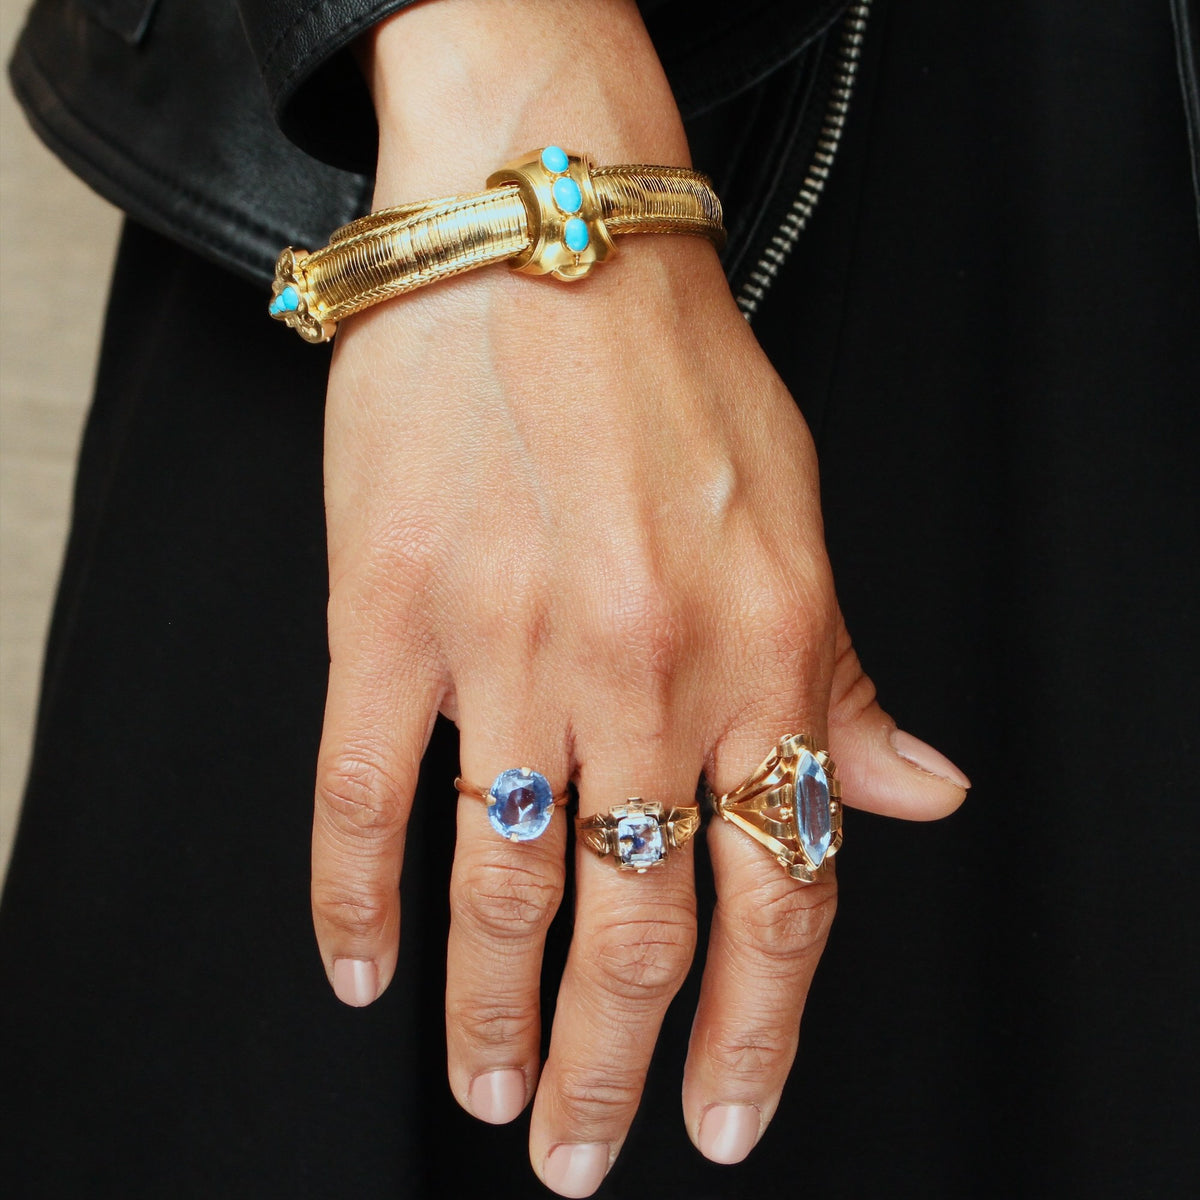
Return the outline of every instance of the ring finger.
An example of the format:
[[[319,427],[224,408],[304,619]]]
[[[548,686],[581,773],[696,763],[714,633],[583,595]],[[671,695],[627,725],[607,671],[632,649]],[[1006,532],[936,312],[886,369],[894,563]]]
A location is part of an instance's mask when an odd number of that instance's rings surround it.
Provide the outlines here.
[[[537,1085],[540,1045],[539,989],[545,934],[562,898],[565,874],[566,816],[554,799],[563,799],[570,768],[563,722],[555,721],[542,707],[537,721],[503,720],[503,714],[522,711],[496,696],[477,697],[459,695],[463,789],[458,804],[458,830],[451,884],[451,923],[448,947],[446,1009],[449,1081],[457,1101],[477,1118],[495,1124],[513,1120],[525,1106]]]

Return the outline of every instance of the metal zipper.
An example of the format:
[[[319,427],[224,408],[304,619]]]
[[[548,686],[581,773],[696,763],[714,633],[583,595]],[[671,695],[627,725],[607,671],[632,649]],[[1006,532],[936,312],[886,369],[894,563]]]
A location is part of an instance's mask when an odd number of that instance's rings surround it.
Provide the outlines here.
[[[834,79],[816,149],[800,190],[779,228],[765,247],[756,265],[740,288],[736,301],[747,321],[751,320],[814,212],[835,159],[847,119],[861,56],[866,26],[872,0],[858,0],[849,7],[843,20]]]

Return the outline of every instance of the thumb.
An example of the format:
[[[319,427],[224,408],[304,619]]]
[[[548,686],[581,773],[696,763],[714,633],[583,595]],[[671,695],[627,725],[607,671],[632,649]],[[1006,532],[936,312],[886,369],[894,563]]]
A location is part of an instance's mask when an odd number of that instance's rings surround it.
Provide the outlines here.
[[[863,670],[839,612],[835,663],[829,717],[830,752],[836,764],[843,802],[850,807],[908,820],[932,820],[951,814],[963,801],[971,783],[964,773],[933,747],[897,728],[894,720],[882,710],[877,700],[875,686]]]

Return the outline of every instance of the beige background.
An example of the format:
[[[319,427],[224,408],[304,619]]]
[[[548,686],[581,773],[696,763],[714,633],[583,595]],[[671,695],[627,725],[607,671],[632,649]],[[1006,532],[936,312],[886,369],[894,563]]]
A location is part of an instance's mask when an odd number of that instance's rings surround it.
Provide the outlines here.
[[[75,455],[94,370],[107,285],[120,214],[81,184],[39,143],[26,124],[5,80],[0,91],[0,878],[7,866],[27,764],[44,639],[64,542]],[[0,44],[6,63],[27,6],[18,0],[0,3]]]

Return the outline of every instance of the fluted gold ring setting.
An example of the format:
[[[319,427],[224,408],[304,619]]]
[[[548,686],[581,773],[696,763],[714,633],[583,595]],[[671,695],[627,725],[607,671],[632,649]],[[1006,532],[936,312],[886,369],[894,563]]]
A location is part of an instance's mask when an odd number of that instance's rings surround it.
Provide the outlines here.
[[[700,825],[700,810],[697,805],[672,807],[668,812],[663,804],[634,797],[610,808],[608,812],[577,818],[576,827],[580,842],[599,857],[612,857],[618,869],[641,873],[662,863],[672,849],[681,847],[695,835]]]
[[[731,791],[719,796],[709,791],[709,799],[716,814],[744,832],[772,854],[790,877],[803,884],[817,883],[830,873],[830,863],[842,844],[842,806],[834,765],[827,752],[814,749],[805,735],[786,735],[747,779]]]

